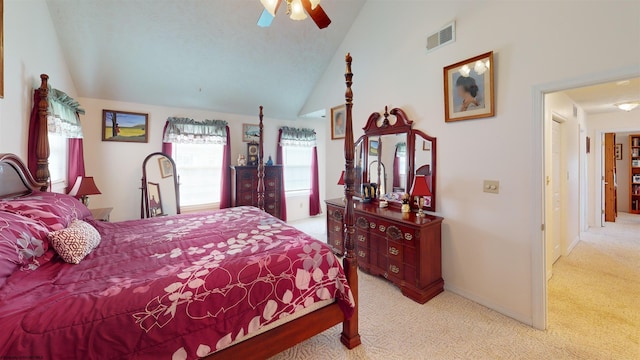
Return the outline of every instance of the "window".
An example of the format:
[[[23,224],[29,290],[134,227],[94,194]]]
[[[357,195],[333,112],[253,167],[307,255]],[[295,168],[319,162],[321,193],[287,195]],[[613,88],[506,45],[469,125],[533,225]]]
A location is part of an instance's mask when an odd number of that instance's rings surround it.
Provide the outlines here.
[[[195,144],[173,143],[173,158],[176,164],[177,175],[179,176],[180,206],[191,206],[220,203],[223,153],[224,146],[219,144]]]
[[[283,155],[285,192],[304,191],[308,192],[311,188],[311,169],[312,147],[305,147],[283,146]]]
[[[48,139],[50,148],[49,165],[51,184],[60,183],[64,183],[66,187],[66,184],[68,156],[68,138],[63,134],[54,133],[48,132]],[[74,179],[68,181],[76,181]]]

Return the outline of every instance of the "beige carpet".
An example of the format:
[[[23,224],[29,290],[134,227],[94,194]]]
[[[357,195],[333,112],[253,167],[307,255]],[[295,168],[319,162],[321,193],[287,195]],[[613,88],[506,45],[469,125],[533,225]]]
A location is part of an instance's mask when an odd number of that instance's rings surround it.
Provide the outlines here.
[[[446,291],[422,306],[401,295],[398,289],[381,279],[360,273],[360,332],[363,344],[356,349],[347,350],[339,342],[340,327],[335,327],[272,358],[273,360],[292,359],[527,359],[640,359],[640,217],[622,214],[617,224],[593,231],[565,258],[561,258],[554,266],[554,275],[549,284],[549,331],[539,331],[452,293]],[[317,227],[323,220],[318,218],[311,220]]]

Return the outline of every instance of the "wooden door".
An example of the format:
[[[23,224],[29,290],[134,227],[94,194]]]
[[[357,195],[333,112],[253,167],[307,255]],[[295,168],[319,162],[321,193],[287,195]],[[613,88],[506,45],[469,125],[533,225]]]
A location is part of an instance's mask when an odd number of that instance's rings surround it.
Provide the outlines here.
[[[616,178],[615,180],[616,172],[615,147],[615,133],[605,133],[604,150],[604,184],[605,204],[604,213],[606,222],[615,222],[617,214],[617,199]]]
[[[562,229],[563,225],[562,220],[562,186],[561,182],[562,164],[562,124],[554,120],[552,123],[552,176],[551,180],[552,194],[552,229],[551,234],[553,238],[551,242],[552,246],[552,262],[555,263],[561,255],[561,247]]]

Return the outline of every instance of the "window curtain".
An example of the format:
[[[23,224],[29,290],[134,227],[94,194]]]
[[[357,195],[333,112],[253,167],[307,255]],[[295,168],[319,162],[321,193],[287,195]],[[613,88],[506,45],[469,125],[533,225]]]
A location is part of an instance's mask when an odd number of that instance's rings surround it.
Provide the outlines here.
[[[231,168],[230,170],[231,162],[231,149],[229,132],[229,128],[230,127],[226,126],[226,130],[227,136],[226,144],[223,151],[222,172],[220,207],[222,209],[231,207]]]
[[[47,128],[48,132],[63,136],[68,139],[67,180],[67,190],[70,190],[78,176],[84,176],[85,172],[83,148],[83,136],[79,116],[81,114],[85,114],[84,109],[80,108],[80,104],[65,93],[61,91],[50,87],[48,93],[48,105]],[[41,100],[37,88],[34,92],[34,103],[30,118],[28,145],[28,167],[34,177],[37,169],[37,160],[36,149],[37,137],[40,125],[38,119],[38,103]]]
[[[278,136],[277,147],[276,160],[276,164],[280,165],[284,165],[283,162],[283,147],[282,145],[283,129],[279,129]],[[285,222],[287,221],[286,198],[285,191],[284,178],[281,184],[281,194],[284,194],[281,197],[281,214],[280,218]]]
[[[309,204],[310,212],[310,217],[321,213],[319,190],[318,162],[317,157],[316,134],[313,129],[301,128],[282,127],[281,130],[279,142],[279,155],[280,155],[282,146],[295,147],[313,147],[312,152],[310,181],[311,179],[310,190]]]
[[[165,126],[163,140],[162,152],[168,156],[172,156],[172,143],[200,144],[218,144],[223,145],[223,153],[221,179],[221,187],[220,208],[227,208],[231,206],[231,196],[230,191],[231,186],[230,175],[231,155],[230,140],[228,122],[221,120],[210,120],[198,121],[186,118],[169,117]]]

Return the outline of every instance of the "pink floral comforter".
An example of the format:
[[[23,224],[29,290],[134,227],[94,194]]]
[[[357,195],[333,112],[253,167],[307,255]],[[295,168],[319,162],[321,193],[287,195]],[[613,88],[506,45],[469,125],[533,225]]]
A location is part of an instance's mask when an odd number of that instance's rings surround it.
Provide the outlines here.
[[[78,265],[67,264],[56,258],[32,271],[16,271],[0,289],[0,355],[49,359],[75,358],[79,359],[126,358],[166,359],[194,359],[220,349],[257,331],[264,326],[322,300],[335,298],[348,318],[353,314],[354,302],[341,266],[327,246],[255,208],[241,207],[212,212],[116,223],[93,223],[102,235],[102,243]]]

